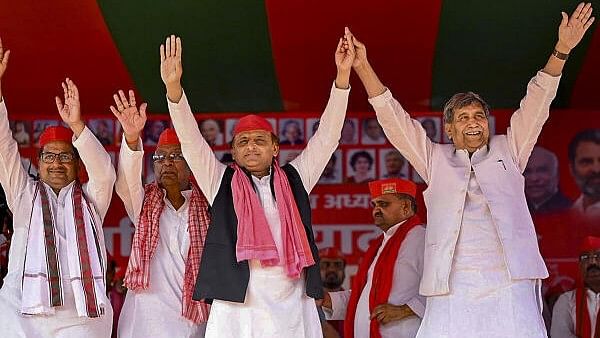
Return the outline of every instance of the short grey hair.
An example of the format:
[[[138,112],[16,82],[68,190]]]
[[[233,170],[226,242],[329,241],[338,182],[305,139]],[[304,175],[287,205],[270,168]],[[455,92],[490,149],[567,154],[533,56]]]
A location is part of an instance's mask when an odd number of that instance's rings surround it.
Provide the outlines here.
[[[446,103],[443,108],[444,120],[445,123],[453,123],[454,114],[455,110],[468,106],[474,103],[479,103],[482,107],[485,113],[486,117],[489,117],[489,105],[480,97],[482,96],[470,91],[465,93],[458,93],[452,96]]]

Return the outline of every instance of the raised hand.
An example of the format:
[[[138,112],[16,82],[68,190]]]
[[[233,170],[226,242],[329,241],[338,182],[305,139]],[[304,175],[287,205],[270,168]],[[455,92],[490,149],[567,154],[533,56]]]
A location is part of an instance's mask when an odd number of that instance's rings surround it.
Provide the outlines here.
[[[335,60],[338,70],[343,71],[350,71],[353,64],[355,58],[355,54],[354,45],[349,41],[351,36],[348,28],[345,26],[345,33],[344,37],[340,38],[335,54]]]
[[[591,16],[593,10],[591,3],[580,3],[570,17],[564,12],[562,12],[562,20],[559,27],[558,36],[559,40],[557,46],[557,50],[562,53],[568,54],[581,40],[586,32],[594,21],[596,19]]]
[[[161,64],[160,66],[161,78],[167,89],[167,95],[171,101],[178,102],[182,94],[181,79],[183,70],[182,69],[182,64],[181,60],[182,54],[182,46],[181,39],[172,34],[170,37],[167,37],[165,44],[160,46],[160,52]]]
[[[352,34],[348,28],[346,28],[346,34],[348,43],[354,48],[355,53],[355,57],[352,66],[355,70],[356,69],[366,64],[367,64],[367,56],[366,49],[365,45],[361,42]]]
[[[111,111],[119,121],[125,134],[126,142],[129,144],[136,144],[144,128],[147,118],[146,113],[147,103],[142,103],[139,108],[139,111],[136,105],[135,95],[133,91],[129,89],[129,100],[123,91],[119,89],[118,94],[114,94],[113,97],[116,107],[111,105],[110,108]]]
[[[0,39],[0,79],[1,79],[7,67],[8,62],[10,54],[10,50],[8,50],[4,51],[4,50],[1,38]]]
[[[61,118],[73,131],[76,136],[78,136],[84,128],[84,124],[81,118],[80,103],[78,89],[74,82],[68,78],[62,83],[64,95],[64,104],[57,95],[55,98],[57,108]]]

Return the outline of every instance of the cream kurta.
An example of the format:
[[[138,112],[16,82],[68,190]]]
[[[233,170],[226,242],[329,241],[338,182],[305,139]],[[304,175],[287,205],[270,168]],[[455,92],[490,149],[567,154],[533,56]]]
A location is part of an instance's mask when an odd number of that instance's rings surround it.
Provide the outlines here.
[[[185,200],[184,204],[176,211],[168,199],[164,198],[165,206],[159,220],[159,237],[158,244],[150,265],[150,284],[147,290],[134,291],[128,290],[118,323],[118,333],[119,337],[131,338],[136,337],[165,337],[182,338],[203,337],[206,323],[196,324],[188,320],[182,316],[182,302],[185,267],[190,245],[190,237],[188,231],[189,202],[192,190],[182,191]],[[122,199],[129,217],[135,226],[138,222],[144,198],[144,187],[141,181],[144,151],[131,151],[123,138],[119,159],[119,167],[115,190]]]
[[[112,327],[112,309],[106,294],[96,295],[103,298],[106,305],[104,315],[98,318],[79,317],[75,308],[73,292],[68,276],[68,264],[60,264],[64,297],[64,305],[57,308],[54,315],[44,316],[21,316],[21,285],[25,257],[30,216],[37,183],[29,177],[21,164],[17,143],[13,140],[9,126],[5,104],[1,102],[0,108],[0,181],[5,191],[9,207],[13,214],[14,231],[9,256],[9,271],[0,290],[0,336],[5,337],[66,337],[104,338],[110,336]],[[83,185],[83,191],[97,213],[97,218],[103,220],[111,201],[115,174],[109,155],[87,127],[72,144],[78,151],[89,175],[89,181]],[[45,183],[54,218],[59,259],[66,263],[66,238],[62,215],[66,197],[66,192],[72,184],[62,189],[57,196]],[[106,252],[102,230],[98,232],[98,239],[106,268]]]
[[[245,303],[239,303],[217,300],[213,301],[205,337],[239,337],[322,337],[321,327],[314,300],[306,295],[304,276],[294,280],[287,277],[282,267],[262,267],[256,261],[249,261],[250,274]],[[211,205],[220,186],[226,166],[220,163],[201,135],[186,98],[185,93],[177,104],[168,101],[168,106],[175,129],[181,142],[183,153],[200,187]],[[333,86],[328,104],[322,116],[320,127],[299,156],[290,163],[296,169],[300,176],[306,191],[310,192],[318,180],[325,166],[338,145],[345,115],[349,90],[338,89]],[[281,255],[282,242],[279,215],[269,187],[269,175],[260,179],[253,177],[254,183],[278,251]]]
[[[511,281],[505,262],[501,244],[488,206],[476,178],[472,171],[468,185],[464,211],[450,277],[450,294],[442,296],[432,296],[427,298],[427,305],[424,318],[417,337],[443,338],[476,337],[494,338],[517,337],[521,338],[532,337],[546,337],[545,326],[541,313],[541,305],[536,282],[532,280]]]

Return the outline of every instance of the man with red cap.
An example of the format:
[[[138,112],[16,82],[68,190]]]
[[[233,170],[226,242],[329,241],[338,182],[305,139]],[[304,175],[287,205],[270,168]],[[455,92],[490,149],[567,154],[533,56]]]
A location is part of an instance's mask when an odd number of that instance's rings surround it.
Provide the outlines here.
[[[17,145],[12,137],[8,122],[6,106],[0,94],[0,182],[6,193],[8,204],[14,215],[14,231],[9,261],[9,271],[0,293],[0,336],[9,337],[110,337],[113,316],[105,285],[106,257],[102,225],[112,197],[115,174],[109,155],[81,119],[78,89],[68,77],[62,84],[64,92],[64,102],[56,96],[56,105],[62,120],[69,128],[60,126],[47,128],[40,136],[39,169],[39,180],[31,179],[22,167]],[[5,71],[8,59],[8,50],[4,55],[0,44],[0,79]],[[79,168],[84,164],[90,180],[85,185],[78,180]]]
[[[203,337],[210,307],[204,302],[192,300],[192,296],[209,223],[208,202],[198,187],[191,179],[191,172],[182,154],[180,142],[174,130],[167,127],[160,135],[155,152],[152,156],[155,181],[144,186],[141,181],[144,152],[140,136],[146,121],[146,103],[137,108],[133,91],[129,91],[129,100],[122,91],[114,95],[115,107],[111,105],[111,110],[121,123],[124,133],[124,138],[121,147],[115,190],[124,203],[127,212],[136,229],[132,244],[132,250],[124,281],[128,290],[119,321],[119,337],[179,337],[184,338]]]
[[[235,128],[231,148],[235,163],[228,167],[220,163],[201,135],[181,85],[181,40],[172,35],[161,48],[161,76],[167,90],[168,105],[174,126],[181,141],[182,151],[200,187],[211,205],[211,221],[193,299],[205,299],[213,302],[206,332],[206,337],[321,337],[322,333],[314,298],[323,298],[322,284],[320,279],[318,250],[315,244],[311,224],[311,212],[308,194],[317,182],[326,164],[338,145],[346,109],[349,90],[349,76],[354,54],[341,37],[335,55],[337,75],[328,104],[321,118],[321,127],[308,143],[306,149],[295,159],[281,168],[276,161],[279,150],[278,138],[267,120],[255,114],[241,118]]]
[[[332,292],[343,291],[344,289],[342,285],[345,279],[345,269],[346,263],[343,255],[336,247],[330,247],[319,250],[321,279],[323,283],[324,292]],[[344,320],[331,320],[325,321],[325,316],[321,308],[319,308],[319,313],[321,317],[322,321],[324,337],[337,336],[343,337],[343,332]],[[335,331],[335,334],[327,334],[331,330]]]
[[[425,299],[417,293],[422,275],[425,231],[424,226],[416,214],[416,186],[413,182],[396,178],[369,182],[372,201],[374,222],[384,233],[372,242],[363,257],[353,281],[351,290],[326,293],[323,303],[328,319],[345,319],[344,337],[396,337],[415,337],[425,310]]]
[[[580,248],[579,265],[580,272],[576,289],[565,293],[560,296],[554,306],[553,311],[551,327],[551,337],[566,338],[591,338],[600,337],[600,331],[598,317],[600,306],[600,238],[590,236],[585,238]]]

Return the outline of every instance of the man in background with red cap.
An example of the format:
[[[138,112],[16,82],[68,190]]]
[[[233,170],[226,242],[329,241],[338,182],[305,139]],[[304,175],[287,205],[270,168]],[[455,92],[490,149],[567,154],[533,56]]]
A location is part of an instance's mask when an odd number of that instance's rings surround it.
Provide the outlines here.
[[[210,307],[204,302],[192,300],[192,296],[209,223],[208,204],[200,189],[190,179],[191,172],[182,154],[180,142],[174,130],[167,128],[160,134],[155,152],[152,156],[155,181],[143,187],[141,178],[144,152],[140,136],[146,121],[146,103],[137,108],[133,91],[129,91],[129,100],[122,91],[114,95],[115,107],[111,105],[111,110],[122,125],[124,136],[119,157],[118,175],[115,190],[122,200],[129,216],[136,228],[132,244],[132,250],[124,282],[128,290],[119,321],[119,338],[142,337],[173,337],[184,338],[203,337]]]
[[[6,107],[0,91],[0,182],[5,190],[9,207],[14,215],[14,230],[9,260],[9,272],[0,293],[0,335],[4,337],[109,337],[111,333],[112,309],[106,293],[105,277],[106,265],[106,252],[102,228],[102,223],[110,203],[115,179],[115,174],[109,155],[81,119],[78,89],[68,77],[62,85],[64,92],[64,102],[56,96],[56,105],[63,122],[70,127],[49,127],[40,135],[39,180],[30,179],[21,164],[17,143],[13,140],[9,126]],[[0,80],[6,68],[10,52],[3,53],[0,41]],[[82,185],[77,178],[81,164],[85,165],[90,181]]]
[[[578,285],[576,289],[565,293],[560,296],[554,306],[553,311],[551,327],[551,337],[562,338],[592,338],[600,336],[600,331],[598,317],[600,305],[600,238],[590,236],[585,238],[580,248],[579,266],[580,274],[578,280]]]
[[[413,182],[401,179],[393,178],[369,183],[372,200],[374,222],[384,233],[372,242],[363,257],[353,281],[351,290],[326,293],[323,303],[328,319],[345,319],[344,337],[349,338],[378,337],[411,338],[416,336],[425,308],[425,298],[418,294],[419,283],[422,277],[425,229],[416,213],[416,186]]]
[[[308,194],[317,182],[326,164],[338,145],[346,109],[349,90],[349,77],[354,54],[340,38],[335,54],[337,75],[328,104],[321,118],[321,126],[298,157],[281,168],[276,161],[279,150],[278,139],[270,123],[262,117],[251,115],[241,118],[235,128],[231,147],[235,162],[230,168],[220,163],[200,133],[181,85],[181,40],[171,35],[161,47],[161,76],[166,86],[169,110],[181,144],[182,151],[200,187],[211,205],[211,220],[194,297],[213,301],[205,337],[322,337],[321,327],[314,299],[324,297],[318,264],[319,259],[311,224],[311,212]]]
[[[321,280],[322,280],[325,293],[343,291],[344,289],[342,285],[345,279],[345,272],[346,262],[342,253],[336,247],[330,247],[319,250]],[[325,320],[325,316],[320,307],[319,311],[322,321],[324,337],[332,336],[335,337],[343,337],[343,332],[344,320]],[[331,330],[335,331],[335,334],[329,334]]]

